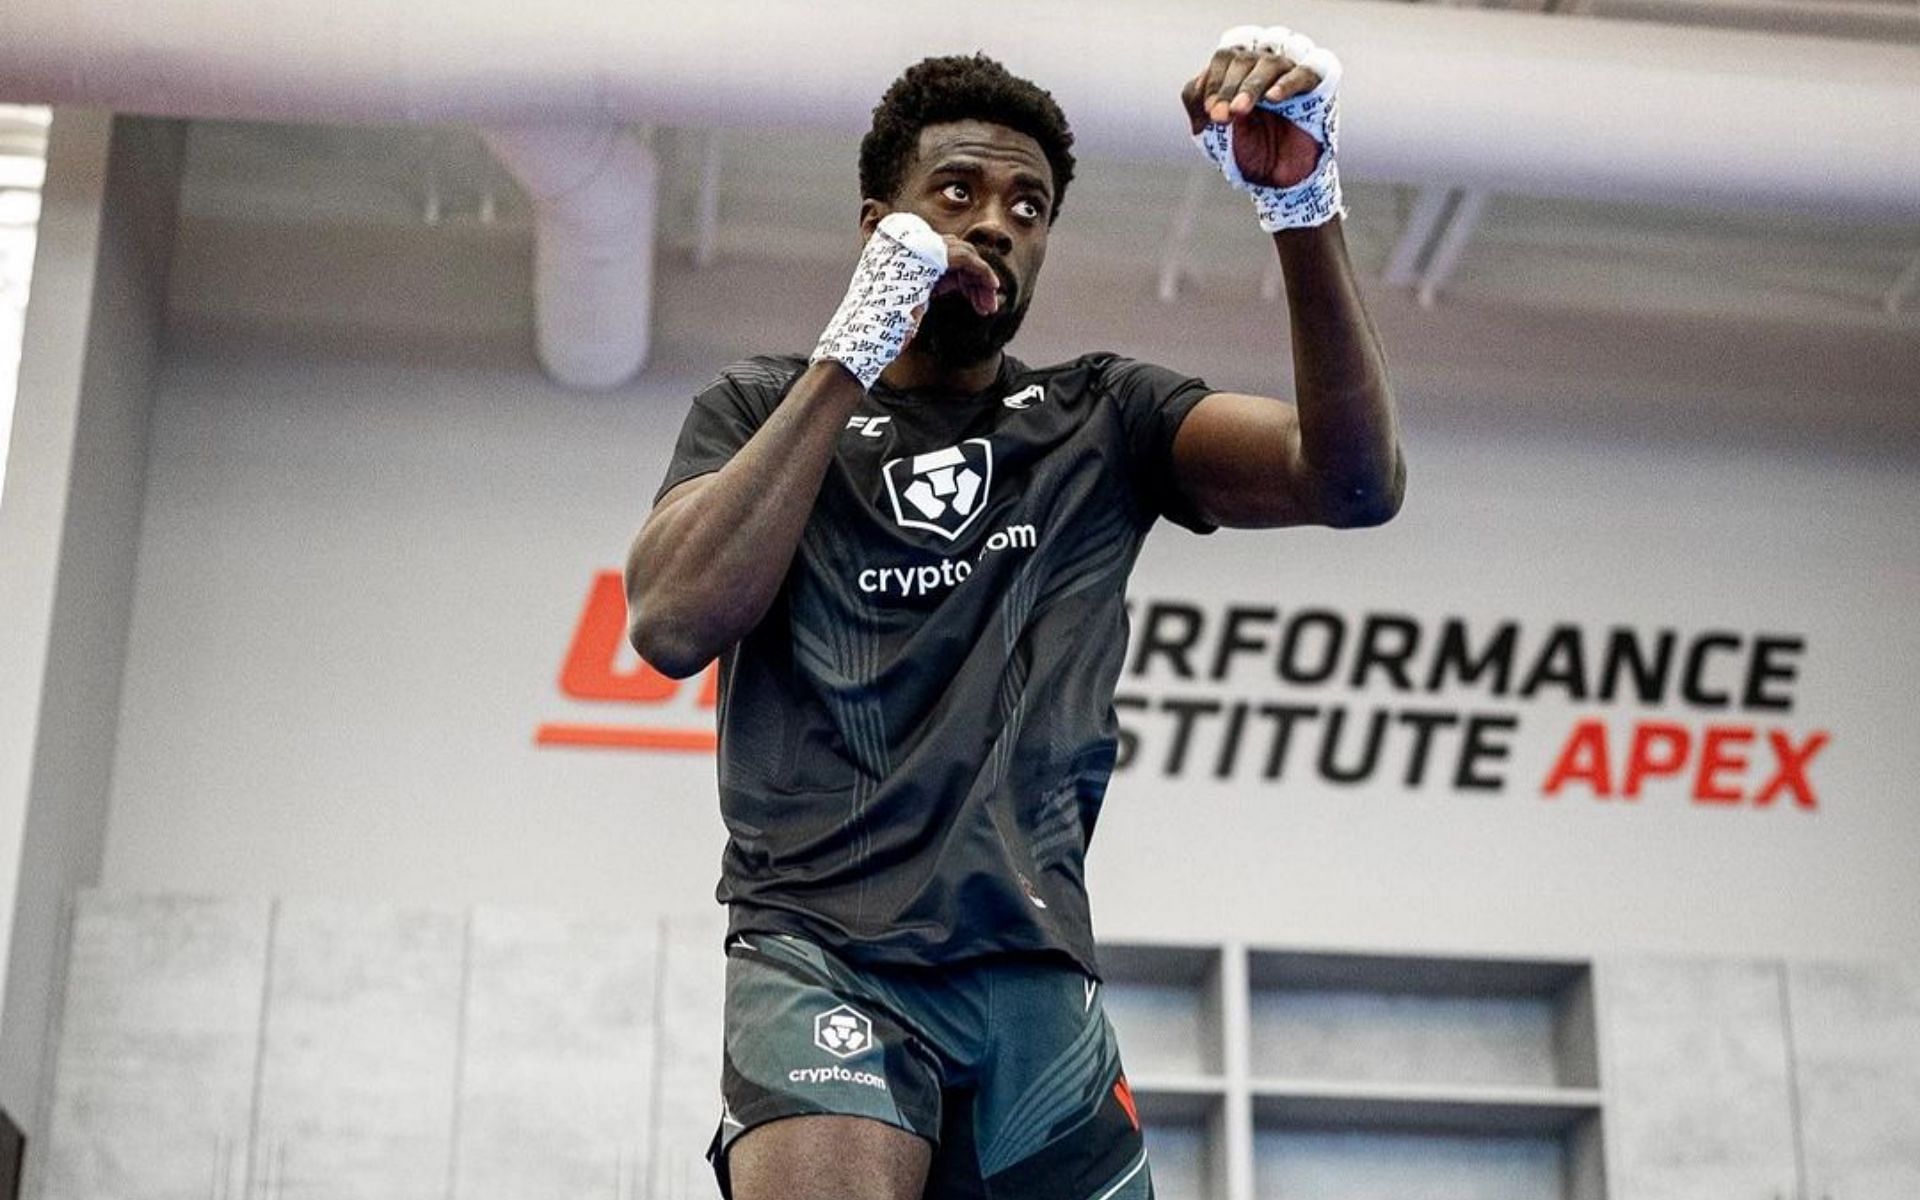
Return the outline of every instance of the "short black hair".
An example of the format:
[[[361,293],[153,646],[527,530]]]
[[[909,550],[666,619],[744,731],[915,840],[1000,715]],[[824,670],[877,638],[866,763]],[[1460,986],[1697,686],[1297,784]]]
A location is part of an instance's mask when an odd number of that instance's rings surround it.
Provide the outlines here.
[[[1029,81],[1011,74],[1001,63],[981,53],[970,56],[929,57],[911,67],[890,85],[873,111],[873,123],[860,145],[859,174],[863,197],[889,201],[897,196],[918,147],[920,133],[927,125],[973,119],[1001,125],[1034,138],[1046,156],[1054,180],[1049,222],[1057,216],[1074,171],[1073,134],[1052,95]]]

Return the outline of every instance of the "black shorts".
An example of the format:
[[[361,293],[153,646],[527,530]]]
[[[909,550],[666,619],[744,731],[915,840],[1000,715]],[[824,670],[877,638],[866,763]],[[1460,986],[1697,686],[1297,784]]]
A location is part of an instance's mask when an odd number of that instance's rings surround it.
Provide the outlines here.
[[[724,1194],[732,1200],[725,1155],[735,1138],[765,1121],[810,1113],[872,1118],[924,1137],[936,1147],[925,1197],[941,1200],[1151,1200],[1152,1189],[1138,1117],[1095,981],[1067,963],[986,960],[942,969],[854,967],[812,943],[784,935],[748,934],[730,938],[727,956],[722,1120],[708,1153]]]

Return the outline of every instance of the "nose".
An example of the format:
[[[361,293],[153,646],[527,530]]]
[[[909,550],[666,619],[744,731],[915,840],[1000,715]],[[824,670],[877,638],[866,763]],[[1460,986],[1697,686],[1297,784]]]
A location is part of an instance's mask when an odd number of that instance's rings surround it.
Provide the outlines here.
[[[1001,216],[997,210],[988,210],[966,232],[964,240],[975,247],[992,252],[1003,259],[1013,253],[1014,241]]]

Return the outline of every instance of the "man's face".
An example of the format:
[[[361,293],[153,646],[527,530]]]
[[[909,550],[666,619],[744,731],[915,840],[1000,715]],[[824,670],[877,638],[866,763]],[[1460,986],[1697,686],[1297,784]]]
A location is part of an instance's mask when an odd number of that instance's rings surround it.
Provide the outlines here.
[[[968,242],[994,269],[1001,279],[1001,308],[986,317],[979,316],[959,291],[945,292],[931,302],[914,340],[945,367],[967,366],[990,357],[1012,339],[1027,311],[1045,255],[1053,202],[1052,172],[1043,151],[1032,137],[1003,126],[974,119],[927,126],[921,131],[917,153],[890,205],[870,200],[863,205],[863,228],[868,234],[888,211],[910,211],[924,218],[935,231]]]

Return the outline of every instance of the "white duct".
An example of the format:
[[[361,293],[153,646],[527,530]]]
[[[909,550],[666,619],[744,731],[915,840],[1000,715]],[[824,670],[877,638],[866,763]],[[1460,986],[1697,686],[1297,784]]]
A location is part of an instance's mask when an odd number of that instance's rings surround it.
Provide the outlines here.
[[[166,115],[408,122],[778,124],[858,131],[887,80],[923,53],[985,49],[1054,90],[1091,151],[1133,156],[1190,154],[1174,96],[1225,26],[1278,15],[1339,50],[1348,63],[1343,150],[1353,175],[1519,192],[1749,207],[1782,205],[1862,215],[1920,216],[1920,48],[1362,0],[1289,0],[1283,10],[1247,0],[1135,0],[1055,4],[1040,0],[899,0],[882,8],[849,0],[716,0],[712,3],[488,0],[331,0],[326,4],[245,0],[0,0],[0,100],[86,105]]]
[[[631,240],[645,206],[621,201],[651,190],[651,163],[621,148],[605,174],[567,158],[607,150],[605,127],[623,121],[701,126],[786,124],[858,133],[885,84],[920,55],[985,49],[1054,91],[1088,152],[1135,158],[1191,156],[1175,94],[1227,25],[1281,17],[1338,50],[1345,60],[1342,159],[1352,177],[1554,196],[1920,219],[1920,47],[1363,0],[1289,0],[1283,10],[1244,0],[1122,0],[1053,4],[1040,0],[897,0],[881,9],[855,0],[642,0],[624,5],[595,0],[284,0],[0,0],[0,101],[85,105],[164,116],[473,123],[486,127],[546,126],[546,134],[499,133],[490,139],[547,205],[541,231],[543,352],[558,373],[608,381],[633,351],[600,357],[598,325],[644,314],[638,273],[616,283],[613,262],[645,263]],[[600,297],[567,272],[604,269]],[[573,193],[567,179],[597,179]]]
[[[570,386],[597,390],[621,385],[644,365],[649,347],[658,162],[650,140],[608,124],[494,126],[480,131],[484,141],[527,192],[535,210],[535,300],[537,353],[548,374]]]

